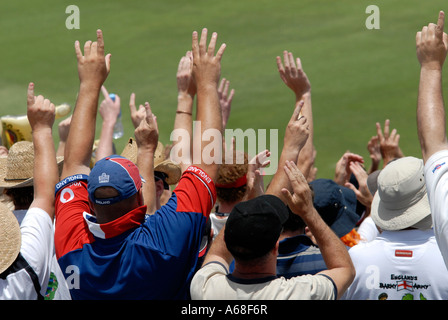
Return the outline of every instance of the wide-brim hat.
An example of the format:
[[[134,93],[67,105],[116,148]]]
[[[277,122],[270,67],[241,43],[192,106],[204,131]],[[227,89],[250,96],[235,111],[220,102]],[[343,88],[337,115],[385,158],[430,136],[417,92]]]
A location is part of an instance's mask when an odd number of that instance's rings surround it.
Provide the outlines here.
[[[177,183],[180,179],[182,172],[180,165],[176,163],[169,159],[165,159],[165,148],[163,144],[159,140],[154,156],[154,171],[162,172],[166,175],[165,182],[169,185],[173,185]],[[137,155],[138,147],[135,139],[131,138],[128,141],[121,154],[121,156],[125,157],[130,160],[136,164],[137,162]]]
[[[0,157],[0,188],[20,188],[30,186],[32,186],[34,182],[34,147],[32,142],[26,141],[20,141],[13,144],[10,148],[7,157]],[[57,157],[57,162],[59,169],[59,173],[61,173],[64,157]]]
[[[360,220],[360,213],[356,212],[357,202],[356,195],[353,190],[337,184],[337,183],[330,179],[317,179],[310,182],[310,186],[312,187],[314,194],[313,202],[314,206],[322,218],[335,233],[339,237],[343,237],[353,229]]]
[[[371,206],[371,216],[376,225],[383,230],[401,230],[410,227],[425,229],[431,228],[432,224],[430,217],[431,213],[426,187],[424,172],[424,165],[423,160],[413,157],[404,157],[389,163],[379,174],[377,180],[377,191],[374,196]]]
[[[0,274],[6,270],[13,263],[17,257],[20,251],[21,245],[21,233],[19,223],[17,219],[14,215],[12,211],[8,208],[6,204],[0,202]]]

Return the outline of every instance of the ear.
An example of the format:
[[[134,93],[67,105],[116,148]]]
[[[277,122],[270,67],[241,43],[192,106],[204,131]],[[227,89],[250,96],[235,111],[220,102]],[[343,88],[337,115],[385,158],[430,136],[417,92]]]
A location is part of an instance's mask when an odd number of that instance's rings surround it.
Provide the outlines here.
[[[92,215],[96,215],[95,213],[94,204],[91,200],[89,196],[88,198],[89,206],[90,210],[90,214]]]
[[[164,185],[162,180],[157,180],[155,181],[156,189],[156,198],[159,199],[160,199],[161,196],[165,189],[164,190]]]
[[[272,250],[273,255],[276,257],[278,256],[279,250],[279,239],[276,243],[276,244]]]
[[[138,206],[142,206],[144,205],[144,201],[142,189],[140,187],[140,191],[139,189],[137,197]]]

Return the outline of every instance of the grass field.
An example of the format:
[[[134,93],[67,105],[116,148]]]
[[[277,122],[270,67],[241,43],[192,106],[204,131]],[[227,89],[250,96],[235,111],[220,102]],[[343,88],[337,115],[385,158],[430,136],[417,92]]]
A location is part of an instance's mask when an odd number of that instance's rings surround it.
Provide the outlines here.
[[[112,1],[19,0],[0,3],[0,67],[0,115],[26,113],[26,86],[29,81],[36,82],[36,91],[57,103],[67,102],[74,105],[78,87],[78,79],[73,44],[75,40],[93,40],[97,27],[104,31],[106,51],[112,53],[112,70],[105,84],[109,91],[121,96],[125,130],[125,137],[116,141],[117,149],[121,151],[128,137],[134,135],[129,117],[128,101],[130,93],[135,91],[138,104],[149,99],[154,113],[158,116],[161,141],[168,143],[177,101],[176,72],[179,59],[191,46],[191,33],[204,27],[219,33],[218,40],[227,44],[222,67],[222,76],[228,78],[236,91],[228,128],[279,129],[280,146],[283,136],[283,129],[290,117],[294,103],[293,94],[281,81],[276,68],[275,57],[287,49],[302,58],[304,68],[311,80],[317,156],[318,177],[333,177],[335,163],[347,149],[368,157],[366,146],[371,136],[376,134],[375,121],[383,123],[387,117],[401,135],[400,145],[406,155],[420,156],[415,117],[419,68],[415,52],[415,34],[425,25],[436,20],[439,9],[448,11],[446,1],[387,0],[375,1],[349,0],[290,0],[286,1],[246,0],[209,1],[203,0],[177,1],[150,1],[146,0]],[[380,8],[380,30],[369,30],[365,27],[366,7],[373,4]],[[80,30],[69,30],[64,26],[68,15],[64,10],[73,3],[80,8]]]

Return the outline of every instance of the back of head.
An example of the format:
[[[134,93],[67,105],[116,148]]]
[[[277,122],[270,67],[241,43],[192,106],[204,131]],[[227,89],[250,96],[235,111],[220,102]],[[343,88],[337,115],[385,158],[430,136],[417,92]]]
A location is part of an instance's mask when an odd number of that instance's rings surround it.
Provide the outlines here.
[[[236,259],[247,260],[255,259],[263,256],[274,248],[282,230],[283,225],[288,218],[289,213],[285,204],[278,197],[271,195],[263,195],[253,199],[239,203],[234,207],[227,220],[225,229],[224,238],[227,247],[230,252]]]
[[[116,205],[121,202],[126,203],[126,200],[136,195],[142,187],[142,180],[137,167],[133,162],[121,156],[114,155],[109,157],[104,158],[97,162],[90,173],[88,180],[88,192],[90,201],[97,206],[103,206]]]
[[[235,203],[242,200],[245,194],[247,181],[246,176],[248,169],[248,157],[246,153],[238,151],[234,151],[232,158],[233,159],[227,158],[223,151],[223,163],[219,166],[218,175],[216,182],[217,197],[219,202]]]
[[[377,180],[377,190],[372,201],[371,212],[372,218],[377,226],[384,230],[402,230],[408,228],[429,229],[432,225],[431,213],[426,188],[424,173],[424,165],[422,160],[414,157],[404,157],[389,163],[379,174]]]

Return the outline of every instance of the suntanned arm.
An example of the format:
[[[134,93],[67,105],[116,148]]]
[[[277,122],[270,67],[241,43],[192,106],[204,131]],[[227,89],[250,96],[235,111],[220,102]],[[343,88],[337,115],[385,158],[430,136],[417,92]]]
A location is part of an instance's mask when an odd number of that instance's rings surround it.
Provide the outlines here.
[[[193,77],[196,84],[197,92],[197,108],[196,123],[200,125],[201,130],[196,130],[193,137],[193,163],[205,171],[212,179],[216,178],[219,164],[214,161],[204,161],[202,156],[204,148],[210,143],[215,143],[214,156],[217,160],[222,158],[222,140],[220,139],[219,144],[215,141],[213,142],[203,141],[204,132],[210,129],[216,129],[215,133],[221,134],[222,130],[222,114],[217,89],[220,76],[221,66],[221,59],[226,46],[222,43],[215,56],[215,48],[217,37],[217,33],[213,33],[208,47],[206,46],[207,38],[207,29],[203,28],[200,40],[198,42],[198,33],[194,31],[192,37],[193,67]],[[200,148],[196,149],[198,145]]]
[[[285,165],[284,170],[291,182],[292,188],[294,192],[292,195],[286,188],[282,190],[289,206],[293,212],[301,217],[311,231],[315,238],[327,267],[327,269],[318,274],[324,274],[331,278],[336,286],[339,299],[347,289],[355,277],[355,269],[347,250],[342,242],[330,228],[322,219],[314,207],[312,199],[312,194],[306,179],[297,167],[294,162],[288,161]]]
[[[188,150],[189,154],[181,154],[179,164],[183,173],[192,162],[192,156],[193,112],[194,97],[196,93],[196,88],[192,76],[193,60],[192,52],[188,51],[185,56],[183,56],[179,62],[178,69],[176,76],[178,92],[177,100],[178,100],[174,124],[174,131],[182,130],[181,139],[173,142],[173,149],[176,145],[181,144],[181,150]]]
[[[71,122],[71,129],[68,136],[64,156],[64,164],[61,179],[74,174],[89,174],[90,170],[90,162],[93,144],[95,136],[95,129],[99,94],[102,85],[106,79],[110,70],[110,54],[104,57],[104,44],[102,30],[97,30],[97,42],[87,41],[84,46],[84,56],[81,50],[79,42],[75,41],[75,48],[78,64],[78,73],[80,81],[79,92]]]
[[[307,179],[314,164],[314,158],[313,119],[311,93],[311,84],[306,74],[303,69],[301,59],[296,57],[296,62],[292,53],[285,50],[283,53],[283,64],[280,56],[277,56],[277,65],[280,76],[284,83],[293,91],[295,99],[295,107],[303,100],[303,107],[300,114],[307,118],[308,130],[308,137],[306,142],[299,154],[297,162],[298,167]]]
[[[140,125],[136,128],[134,132],[138,148],[137,157],[137,164],[141,176],[146,180],[142,188],[144,203],[147,207],[147,214],[154,214],[157,209],[156,192],[156,187],[154,177],[154,156],[158,142],[158,129],[156,119],[151,110],[149,103],[145,102],[146,118],[141,121]]]
[[[417,56],[421,66],[419,88],[418,92],[417,121],[418,134],[421,146],[423,159],[425,162],[436,152],[444,149],[448,149],[448,145],[446,135],[446,128],[444,104],[442,89],[442,68],[446,57],[448,44],[448,38],[447,34],[443,32],[445,14],[440,10],[437,24],[430,23],[428,26],[423,27],[422,31],[416,34],[416,40]]]
[[[56,153],[52,133],[52,128],[55,118],[55,105],[41,95],[34,97],[34,84],[30,83],[28,87],[27,98],[27,116],[31,126],[34,149],[34,198],[30,208],[37,207],[42,209],[47,212],[53,221],[55,212],[54,205],[54,189],[56,184],[59,180],[59,172],[56,159]]]
[[[116,122],[120,112],[120,98],[117,94],[114,102],[112,99],[111,99],[107,90],[103,85],[101,88],[104,98],[99,107],[99,112],[102,118],[101,132],[98,145],[95,156],[95,160],[97,161],[114,153],[113,148],[113,133]]]
[[[307,119],[303,116],[299,117],[300,112],[303,105],[303,101],[297,105],[286,128],[284,139],[284,143],[278,164],[282,164],[288,161],[297,162],[299,154],[308,137]],[[286,203],[286,200],[282,191],[283,187],[291,191],[291,185],[288,177],[282,168],[278,168],[272,179],[266,192],[266,194],[271,194],[276,196]]]
[[[230,265],[233,260],[233,256],[231,254],[228,250],[226,244],[224,240],[225,225],[220,231],[214,240],[203,262],[203,266],[212,261],[222,263],[228,271]]]

